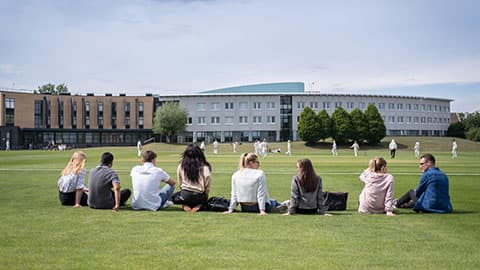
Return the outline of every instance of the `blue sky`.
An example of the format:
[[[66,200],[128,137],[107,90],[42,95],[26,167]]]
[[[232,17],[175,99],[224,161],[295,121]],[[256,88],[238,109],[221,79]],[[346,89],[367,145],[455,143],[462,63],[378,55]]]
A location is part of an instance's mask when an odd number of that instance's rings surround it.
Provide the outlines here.
[[[96,1],[2,0],[0,7],[0,88],[34,89],[46,83],[67,83],[72,93],[126,93],[130,95],[184,93],[249,84],[294,81],[305,82],[307,89],[313,88],[324,93],[350,93],[421,96],[454,99],[451,111],[471,111],[480,109],[480,1],[472,0],[365,1],[277,0],[194,1],[180,0],[108,0]]]

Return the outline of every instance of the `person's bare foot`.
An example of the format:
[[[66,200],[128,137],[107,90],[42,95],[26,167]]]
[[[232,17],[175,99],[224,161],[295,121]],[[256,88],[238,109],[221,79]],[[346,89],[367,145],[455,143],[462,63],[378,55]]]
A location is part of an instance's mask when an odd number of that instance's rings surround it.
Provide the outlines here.
[[[188,205],[183,205],[183,210],[186,212],[191,212],[192,211],[192,207],[191,209]]]
[[[200,210],[201,206],[202,205],[198,205],[194,207],[190,210],[193,212],[196,212]]]

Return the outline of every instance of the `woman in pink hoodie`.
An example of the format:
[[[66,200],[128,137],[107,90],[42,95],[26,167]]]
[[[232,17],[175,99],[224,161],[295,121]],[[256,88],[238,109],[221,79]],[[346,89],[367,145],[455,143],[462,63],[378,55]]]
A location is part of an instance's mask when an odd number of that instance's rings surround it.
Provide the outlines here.
[[[394,188],[394,179],[392,175],[387,173],[387,163],[385,159],[381,157],[378,157],[370,161],[369,166],[359,177],[365,184],[365,185],[359,197],[359,206],[358,213],[365,213],[376,214],[385,213],[389,216],[394,216],[393,210]]]

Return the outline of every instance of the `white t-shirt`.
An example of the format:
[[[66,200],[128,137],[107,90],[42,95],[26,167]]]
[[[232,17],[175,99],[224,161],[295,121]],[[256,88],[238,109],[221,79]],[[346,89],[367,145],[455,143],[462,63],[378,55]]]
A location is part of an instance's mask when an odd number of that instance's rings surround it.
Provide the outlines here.
[[[133,195],[131,201],[131,205],[133,209],[145,209],[153,211],[157,211],[161,205],[162,201],[159,195],[160,191],[160,186],[161,182],[167,182],[170,177],[167,173],[160,168],[154,166],[153,163],[145,162],[143,165],[135,166],[131,171],[130,175],[132,179]]]

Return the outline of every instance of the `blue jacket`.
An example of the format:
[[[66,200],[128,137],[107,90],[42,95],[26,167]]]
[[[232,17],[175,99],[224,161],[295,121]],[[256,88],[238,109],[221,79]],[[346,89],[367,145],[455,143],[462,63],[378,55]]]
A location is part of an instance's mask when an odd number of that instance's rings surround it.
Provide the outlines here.
[[[448,178],[445,173],[441,171],[436,167],[432,167],[423,173],[418,186],[415,191],[416,191],[417,202],[415,203],[414,210],[419,211],[437,213],[448,213],[452,212],[452,206],[450,201],[449,190],[449,183]]]

